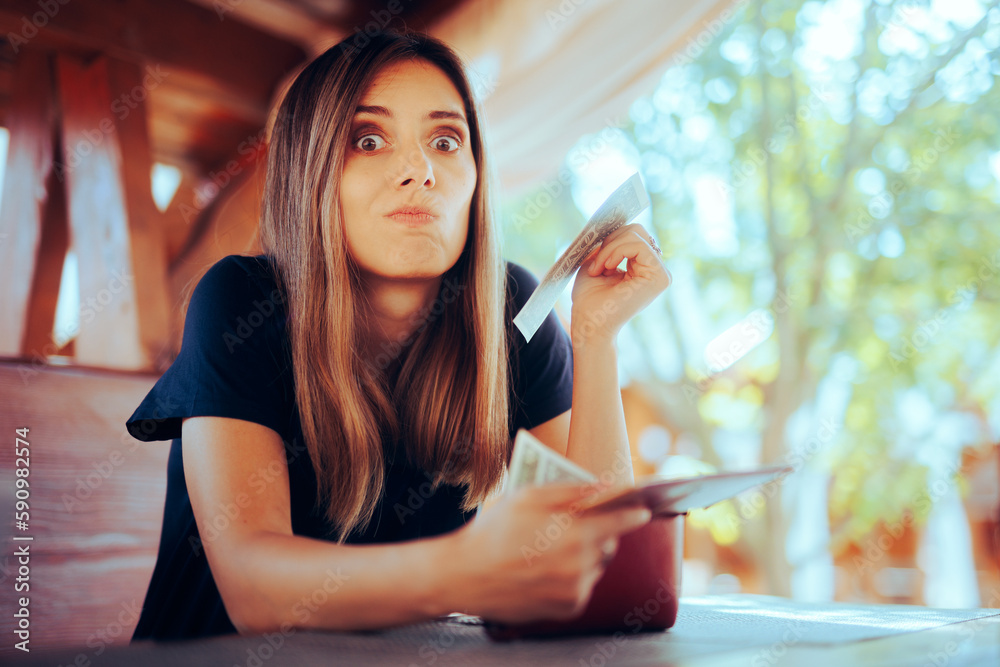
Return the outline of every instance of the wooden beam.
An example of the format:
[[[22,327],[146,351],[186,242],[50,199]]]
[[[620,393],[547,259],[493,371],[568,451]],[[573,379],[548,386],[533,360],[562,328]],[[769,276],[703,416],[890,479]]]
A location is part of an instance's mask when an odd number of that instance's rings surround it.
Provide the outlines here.
[[[28,304],[28,313],[22,349],[29,358],[39,360],[53,354],[59,354],[59,348],[66,344],[72,332],[54,332],[56,313],[64,265],[69,243],[65,189],[54,170],[49,175],[46,189],[48,197],[42,218],[41,235],[37,253],[35,269]],[[59,141],[56,137],[56,155],[59,150]]]
[[[34,50],[23,49],[16,65],[14,76],[14,94],[6,118],[10,136],[0,215],[0,283],[4,286],[0,293],[0,355],[23,356],[27,351],[24,345],[31,300],[31,290],[38,265],[38,254],[53,168],[55,120],[54,88],[51,64],[48,55]]]
[[[111,368],[162,370],[169,357],[169,319],[166,294],[165,251],[150,190],[150,166],[144,91],[157,84],[154,73],[101,56],[87,65],[67,56],[57,57],[57,72],[63,112],[63,161],[56,166],[57,173],[65,177],[68,193],[71,239],[78,258],[81,298],[81,326],[76,342],[76,358],[80,363]]]
[[[156,0],[74,0],[67,2],[52,0],[50,10],[43,11],[37,2],[30,3],[0,0],[0,34],[7,36],[16,52],[28,44],[84,54],[102,53],[142,67],[158,67],[168,75],[173,68],[210,79],[210,85],[232,93],[238,98],[266,103],[280,80],[307,57],[300,47],[240,22],[230,14],[184,2],[163,3]]]
[[[259,254],[258,223],[260,216],[261,193],[263,189],[266,167],[262,151],[225,187],[220,189],[214,199],[207,200],[204,208],[197,209],[197,218],[190,224],[190,234],[183,249],[169,266],[170,291],[176,303],[184,303],[199,280],[216,261],[229,254]],[[179,351],[183,326],[182,314],[175,309],[176,319],[172,327],[175,333],[174,346]],[[189,206],[180,206],[189,216],[195,211]]]
[[[170,266],[184,248],[192,229],[192,225],[197,216],[197,209],[194,205],[196,183],[188,171],[181,169],[181,180],[171,202],[161,216],[163,237],[165,246],[168,270],[170,274]]]
[[[193,3],[223,14],[282,38],[291,43],[297,44],[307,49],[317,44],[333,45],[345,36],[345,32],[316,15],[318,10],[323,13],[330,12],[341,13],[349,7],[351,0],[328,0],[320,7],[313,3],[289,2],[270,0],[189,0]]]
[[[152,363],[152,369],[163,371],[170,365],[174,357],[170,348],[170,310],[167,293],[167,252],[162,225],[162,215],[153,201],[151,185],[152,158],[147,125],[147,104],[139,103],[134,113],[123,118],[119,115],[117,124],[127,216],[131,259],[134,272],[140,339],[145,355]],[[148,73],[132,64],[111,59],[109,63],[111,89],[117,91],[137,91],[153,82]]]

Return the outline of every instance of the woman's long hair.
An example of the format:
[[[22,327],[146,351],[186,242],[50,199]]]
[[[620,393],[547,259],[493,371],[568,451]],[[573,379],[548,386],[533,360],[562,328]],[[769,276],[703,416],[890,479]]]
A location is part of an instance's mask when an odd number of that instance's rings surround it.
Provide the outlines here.
[[[262,209],[261,242],[263,251],[273,258],[289,311],[289,331],[298,413],[317,480],[320,501],[342,544],[354,528],[367,528],[383,490],[385,444],[405,443],[406,457],[432,475],[434,489],[441,483],[468,486],[461,508],[468,512],[495,490],[503,475],[509,454],[507,349],[504,319],[506,274],[490,204],[489,182],[480,115],[460,59],[440,41],[420,34],[385,33],[372,37],[362,47],[346,41],[326,51],[300,73],[283,99],[272,128]],[[348,252],[340,203],[340,183],[355,109],[383,67],[404,59],[421,59],[438,67],[449,77],[464,101],[478,178],[471,202],[467,243],[458,261],[444,276],[441,292],[412,339],[395,387],[390,387],[382,368],[363,357],[367,312],[358,271]],[[386,359],[398,352],[388,347]]]

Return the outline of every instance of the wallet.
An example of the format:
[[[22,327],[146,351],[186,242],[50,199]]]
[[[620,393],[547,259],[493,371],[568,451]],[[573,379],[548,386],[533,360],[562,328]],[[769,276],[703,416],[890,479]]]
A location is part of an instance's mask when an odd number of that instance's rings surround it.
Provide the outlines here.
[[[583,612],[574,619],[536,621],[520,624],[506,624],[484,619],[484,629],[493,641],[506,641],[515,639],[615,632],[634,633],[666,630],[674,624],[677,612],[683,551],[683,514],[671,516],[655,516],[644,526],[620,536],[618,549],[592,590],[591,597]]]

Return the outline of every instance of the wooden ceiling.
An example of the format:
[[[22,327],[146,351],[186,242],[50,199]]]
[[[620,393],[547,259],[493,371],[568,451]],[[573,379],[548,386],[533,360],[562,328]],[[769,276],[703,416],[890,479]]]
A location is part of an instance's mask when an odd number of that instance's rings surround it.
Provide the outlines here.
[[[0,0],[0,124],[10,130],[0,235],[0,279],[7,287],[0,295],[0,355],[41,360],[55,355],[74,356],[76,362],[100,367],[163,370],[176,352],[180,329],[179,304],[198,275],[223,253],[247,251],[255,236],[259,195],[252,178],[260,173],[268,112],[283,84],[313,56],[359,29],[397,27],[427,30],[458,3],[435,0],[193,0]],[[55,306],[68,247],[77,257],[81,303],[95,312],[75,331],[55,332]],[[158,161],[181,169],[181,183],[167,211],[156,211],[150,191],[150,167]]]
[[[0,0],[0,125],[4,122],[11,95],[12,69],[18,53],[27,48],[70,53],[85,61],[100,54],[135,63],[162,75],[148,90],[147,110],[152,160],[178,166],[193,179],[217,170],[236,157],[241,143],[253,139],[264,125],[275,89],[289,73],[318,51],[374,21],[391,21],[393,25],[425,30],[458,3],[439,0],[200,0],[196,2],[152,0],[74,0],[62,4],[57,0],[46,3]],[[39,9],[49,3],[51,11]]]

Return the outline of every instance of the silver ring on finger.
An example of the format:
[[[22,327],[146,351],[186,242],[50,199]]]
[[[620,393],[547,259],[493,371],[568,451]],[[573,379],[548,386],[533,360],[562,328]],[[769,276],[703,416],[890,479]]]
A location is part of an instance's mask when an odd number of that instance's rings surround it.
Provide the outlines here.
[[[611,562],[617,550],[616,540],[613,538],[604,542],[601,548],[602,554],[601,566],[606,566]]]
[[[649,240],[648,238],[649,243],[656,254],[662,258],[663,254],[662,251],[657,244],[654,238],[650,234]]]

